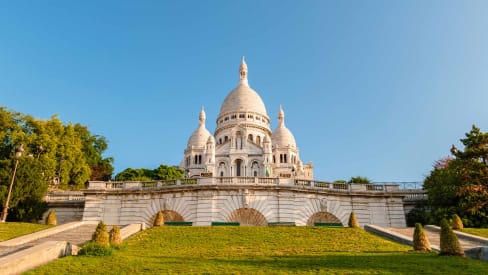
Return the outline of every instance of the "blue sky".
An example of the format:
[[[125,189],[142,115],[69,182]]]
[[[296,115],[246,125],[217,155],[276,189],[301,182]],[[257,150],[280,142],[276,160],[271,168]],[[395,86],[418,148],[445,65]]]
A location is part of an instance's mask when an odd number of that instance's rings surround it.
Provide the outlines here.
[[[57,113],[62,121],[86,124],[92,133],[105,136],[109,142],[108,156],[114,157],[117,172],[129,167],[155,168],[162,163],[178,165],[189,136],[197,128],[199,111],[204,105],[207,115],[207,128],[213,132],[221,103],[238,82],[238,68],[242,54],[246,56],[250,84],[262,97],[275,129],[280,103],[285,110],[287,127],[295,134],[302,161],[315,163],[315,178],[323,180],[348,179],[359,174],[375,181],[421,181],[430,171],[434,161],[448,154],[451,144],[461,145],[459,141],[474,123],[484,132],[488,131],[488,1],[482,1],[225,1],[0,1],[0,106],[47,119]]]

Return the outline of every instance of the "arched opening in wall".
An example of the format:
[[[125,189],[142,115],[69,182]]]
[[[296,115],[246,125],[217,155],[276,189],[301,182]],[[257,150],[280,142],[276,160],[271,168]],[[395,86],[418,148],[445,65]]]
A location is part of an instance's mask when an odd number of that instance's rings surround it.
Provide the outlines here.
[[[262,137],[258,136],[256,138],[256,143],[259,145],[261,145],[261,138]]]
[[[164,222],[183,222],[185,221],[183,217],[177,212],[172,210],[163,210],[163,214]],[[149,220],[151,227],[154,223],[154,221],[157,215],[157,213],[156,213],[151,217],[150,222]]]
[[[225,174],[226,166],[224,162],[220,162],[219,165],[219,174],[222,178]]]
[[[258,211],[252,208],[241,208],[234,211],[228,216],[227,221],[230,222],[239,222],[241,226],[267,226],[268,223],[265,218],[263,214],[262,214]]]
[[[253,141],[253,136],[254,135],[250,134],[249,133],[248,138],[250,141]]]
[[[241,159],[237,159],[235,160],[236,170],[236,176],[239,176],[237,177],[241,176],[242,166],[241,168],[242,164],[242,160]]]
[[[253,161],[251,165],[252,176],[253,175],[255,177],[257,177],[259,173],[259,163],[257,161]]]
[[[338,223],[342,224],[342,222],[334,215],[328,212],[317,212],[310,217],[307,222],[307,226],[314,226],[316,222],[317,223]]]

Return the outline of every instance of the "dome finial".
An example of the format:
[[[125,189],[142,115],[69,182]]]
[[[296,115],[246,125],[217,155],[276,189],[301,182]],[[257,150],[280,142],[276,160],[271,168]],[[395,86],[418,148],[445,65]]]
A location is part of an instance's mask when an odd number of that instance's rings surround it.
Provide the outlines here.
[[[279,126],[282,127],[284,126],[284,121],[285,115],[281,104],[280,103],[280,107],[278,115]]]
[[[243,55],[242,57],[242,61],[240,65],[239,70],[240,79],[239,84],[243,84],[244,85],[249,86],[248,83],[247,74],[248,76],[248,70],[247,65],[245,61],[245,57]]]
[[[203,105],[199,116],[199,122],[200,126],[203,125],[205,125],[206,116]]]

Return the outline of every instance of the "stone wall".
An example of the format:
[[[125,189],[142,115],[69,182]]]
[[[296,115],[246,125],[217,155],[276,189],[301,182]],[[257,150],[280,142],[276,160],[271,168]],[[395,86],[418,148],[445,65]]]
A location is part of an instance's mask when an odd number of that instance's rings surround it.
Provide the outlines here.
[[[350,190],[335,190],[311,188],[289,185],[200,185],[172,186],[158,189],[146,190],[141,189],[95,190],[85,190],[85,207],[83,215],[83,221],[97,221],[102,220],[106,223],[124,225],[135,223],[145,223],[149,226],[154,215],[160,210],[172,210],[181,215],[184,219],[198,226],[207,226],[214,222],[229,222],[236,218],[235,211],[239,209],[254,209],[263,216],[268,223],[292,222],[303,227],[314,214],[321,212],[330,213],[346,225],[351,211],[355,212],[360,225],[371,224],[382,226],[405,227],[405,215],[403,205],[403,195],[385,190],[380,191]]]

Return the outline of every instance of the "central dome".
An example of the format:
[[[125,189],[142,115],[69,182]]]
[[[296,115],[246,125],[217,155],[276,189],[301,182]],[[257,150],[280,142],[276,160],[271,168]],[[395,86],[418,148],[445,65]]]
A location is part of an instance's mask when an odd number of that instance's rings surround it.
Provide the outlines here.
[[[267,116],[266,108],[261,98],[256,91],[249,87],[247,76],[248,74],[248,68],[243,56],[243,58],[239,68],[239,74],[240,78],[238,86],[228,94],[223,103],[221,107],[219,117],[232,113],[240,112],[257,113],[261,115]]]
[[[264,104],[258,93],[248,86],[244,84],[239,84],[235,89],[231,91],[225,99],[221,107],[220,112],[220,116],[231,113],[240,112],[252,112],[267,116],[267,112]]]

